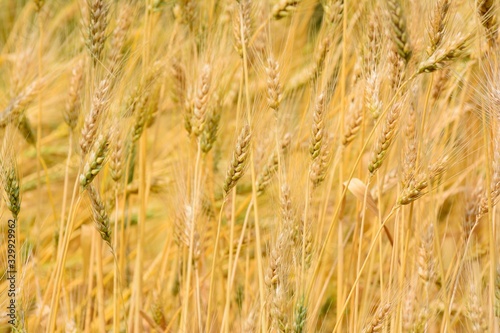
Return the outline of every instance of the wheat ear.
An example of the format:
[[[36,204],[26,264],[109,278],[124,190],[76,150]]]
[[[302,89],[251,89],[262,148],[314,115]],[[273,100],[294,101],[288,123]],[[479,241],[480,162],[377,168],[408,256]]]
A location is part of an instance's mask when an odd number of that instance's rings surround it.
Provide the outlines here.
[[[477,10],[482,24],[485,29],[487,34],[487,38],[490,45],[495,45],[498,34],[498,28],[497,19],[495,14],[496,6],[494,0],[476,0]]]
[[[388,3],[390,18],[391,28],[391,35],[396,47],[398,54],[404,59],[406,63],[410,60],[412,53],[409,37],[406,24],[406,20],[399,0],[388,0],[387,3]]]
[[[80,180],[80,184],[83,189],[87,188],[100,171],[104,165],[106,160],[108,150],[109,140],[109,135],[99,135],[93,146],[93,148],[89,155],[88,154],[87,160],[83,167],[82,172],[79,179]]]
[[[257,178],[256,183],[257,193],[262,194],[265,190],[271,181],[274,175],[278,170],[279,160],[279,156],[286,152],[291,140],[291,136],[288,132],[283,139],[281,143],[280,152],[278,152],[276,148],[273,152],[268,159],[262,171]]]
[[[316,159],[321,153],[322,144],[324,136],[324,121],[325,101],[325,97],[323,93],[318,96],[313,114],[313,121],[311,133],[311,139],[309,151],[311,156],[312,160]]]
[[[104,203],[101,199],[100,195],[98,191],[93,184],[87,187],[87,190],[91,204],[93,218],[98,231],[103,239],[111,249],[113,248],[111,242],[111,232],[110,221]]]
[[[427,173],[419,174],[406,185],[398,199],[398,203],[402,205],[406,205],[411,203],[418,199],[427,193],[425,191],[429,186],[433,182],[445,171],[445,167],[447,159],[446,157],[436,163],[431,165],[428,169]]]
[[[93,60],[94,66],[101,60],[101,55],[103,50],[106,37],[105,31],[108,25],[107,16],[109,8],[109,4],[104,0],[89,0],[89,23],[87,41],[87,47]]]
[[[250,149],[250,143],[251,135],[249,126],[245,125],[242,129],[237,141],[233,156],[229,166],[226,174],[226,178],[223,186],[225,195],[227,195],[231,189],[235,186],[238,181],[243,175],[245,171]]]
[[[388,150],[392,144],[396,133],[397,127],[399,121],[401,110],[401,105],[396,103],[390,110],[387,116],[377,141],[375,147],[372,158],[368,167],[371,174],[374,174],[378,168],[382,165],[382,163],[386,157]]]
[[[210,94],[211,78],[211,66],[207,64],[203,67],[198,89],[194,101],[194,105],[192,123],[192,130],[195,135],[199,136],[203,131],[206,120],[206,115],[208,107],[208,103]]]
[[[19,117],[23,112],[25,108],[29,105],[38,94],[45,84],[47,80],[41,79],[35,81],[28,86],[23,91],[10,101],[6,108],[0,113],[0,128],[6,127],[9,123],[17,121]]]
[[[280,70],[278,62],[272,57],[269,57],[267,63],[266,71],[267,75],[267,95],[269,107],[277,113],[280,105],[282,94],[282,87],[280,81]]]
[[[64,119],[66,123],[67,123],[71,130],[74,130],[78,123],[79,112],[80,110],[80,96],[83,85],[83,60],[80,60],[77,64],[73,69],[70,83],[69,94],[64,115]]]
[[[14,219],[17,219],[18,215],[20,211],[21,204],[19,178],[17,170],[15,166],[15,162],[9,161],[7,166],[3,168],[2,172],[4,189],[6,194],[6,203],[8,208],[11,212]]]
[[[235,42],[235,48],[239,55],[243,58],[243,46],[247,47],[250,39],[251,19],[251,5],[250,0],[241,0],[235,10],[233,24],[233,31]]]
[[[442,43],[445,31],[445,26],[447,22],[449,10],[451,4],[451,0],[439,0],[436,4],[434,12],[431,21],[431,26],[429,30],[429,36],[430,44],[427,50],[427,54],[430,56]]]
[[[300,4],[301,0],[280,0],[279,2],[275,4],[272,8],[272,14],[274,18],[274,19],[278,20],[291,15],[292,13],[296,11],[299,4]]]
[[[106,111],[109,105],[109,93],[110,81],[106,79],[101,81],[97,90],[94,96],[91,109],[85,120],[82,130],[80,141],[80,146],[83,155],[87,154],[94,141],[102,114]]]
[[[126,41],[127,33],[129,29],[131,24],[133,11],[131,7],[125,4],[122,8],[121,6],[116,28],[114,29],[110,43],[110,53],[108,58],[109,66],[108,70],[113,74],[117,75],[116,74],[122,62],[124,53],[123,54],[123,49]]]
[[[386,321],[391,309],[391,303],[387,303],[383,305],[381,305],[378,307],[376,312],[370,323],[363,329],[363,333],[372,333],[381,332],[383,328],[383,326],[385,322]]]

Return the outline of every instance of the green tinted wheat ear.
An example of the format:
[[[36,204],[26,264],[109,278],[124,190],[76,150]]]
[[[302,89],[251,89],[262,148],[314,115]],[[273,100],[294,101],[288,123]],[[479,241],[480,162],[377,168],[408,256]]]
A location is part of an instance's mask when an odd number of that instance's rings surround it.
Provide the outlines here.
[[[74,130],[78,122],[79,115],[80,109],[80,96],[83,85],[83,60],[80,60],[77,64],[73,69],[70,83],[69,94],[64,114],[64,119],[66,123],[67,123],[71,130]]]
[[[279,0],[272,8],[272,14],[275,19],[278,20],[291,15],[294,11],[296,11],[299,4],[300,4],[301,0]]]
[[[108,151],[109,139],[109,135],[99,135],[94,144],[92,150],[89,154],[83,167],[82,172],[79,179],[81,187],[85,190],[101,170],[105,163]]]
[[[17,171],[14,162],[11,161],[8,166],[3,168],[2,172],[4,189],[6,194],[6,204],[8,208],[11,212],[14,219],[17,219],[20,209],[21,204],[19,179]]]
[[[35,132],[29,120],[26,116],[25,114],[21,114],[19,118],[19,121],[17,127],[20,133],[23,137],[29,144],[33,145],[35,144],[37,139],[36,136]]]
[[[238,138],[231,162],[229,166],[226,174],[226,178],[224,182],[224,190],[226,196],[229,192],[236,184],[243,175],[245,171],[249,155],[250,147],[250,143],[251,135],[249,126],[245,125],[242,130]]]
[[[282,87],[280,81],[280,71],[278,62],[272,57],[269,57],[267,63],[266,71],[267,75],[267,96],[269,107],[276,112],[278,112],[279,106],[281,101],[282,93]]]
[[[391,28],[391,35],[392,39],[395,44],[399,56],[405,60],[407,63],[411,57],[412,53],[409,37],[406,24],[406,20],[399,0],[387,0],[390,18]]]
[[[428,33],[429,37],[430,44],[427,50],[427,54],[430,56],[442,43],[445,31],[445,27],[447,22],[449,10],[451,4],[451,0],[439,0],[436,4],[434,12],[431,21],[431,25]]]
[[[309,151],[311,156],[312,160],[316,159],[321,153],[322,144],[324,137],[324,123],[325,101],[325,97],[323,93],[318,96],[313,114],[313,121],[311,133],[311,139]]]
[[[305,333],[306,331],[307,310],[307,306],[304,302],[304,298],[300,297],[299,301],[297,303],[295,311],[295,315],[293,329],[293,333]]]
[[[198,136],[202,133],[206,120],[206,115],[208,107],[209,94],[211,85],[211,68],[208,64],[203,67],[201,76],[197,92],[194,101],[193,115],[192,122],[192,130],[195,135]]]
[[[97,89],[93,98],[92,105],[90,112],[85,119],[85,121],[82,130],[80,141],[80,146],[83,155],[87,154],[89,150],[92,145],[97,132],[97,130],[100,124],[99,120],[100,120],[103,113],[107,110],[109,103],[109,80],[102,80],[99,85]]]
[[[477,10],[482,24],[486,31],[488,41],[490,45],[495,45],[498,33],[498,27],[496,15],[495,11],[498,4],[495,0],[477,0],[475,2],[477,6]]]
[[[101,59],[101,55],[103,50],[106,37],[105,31],[107,27],[108,22],[107,17],[109,6],[105,0],[88,0],[89,12],[89,19],[88,34],[86,43],[95,66]]]
[[[102,201],[98,191],[94,186],[95,185],[90,185],[87,190],[91,204],[93,218],[98,231],[100,234],[102,239],[106,242],[108,246],[112,249],[111,238],[111,232],[110,221],[103,201]]]
[[[379,136],[375,145],[375,148],[373,152],[373,156],[368,166],[368,170],[369,170],[371,174],[375,173],[382,164],[387,154],[389,149],[393,142],[396,133],[401,111],[401,104],[395,104],[390,110],[387,116]]]

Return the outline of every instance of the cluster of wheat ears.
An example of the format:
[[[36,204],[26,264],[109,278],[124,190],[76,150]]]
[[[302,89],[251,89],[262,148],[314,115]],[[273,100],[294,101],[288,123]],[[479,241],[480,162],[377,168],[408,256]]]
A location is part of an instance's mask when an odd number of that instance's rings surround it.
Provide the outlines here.
[[[0,332],[500,332],[500,232],[496,204],[500,199],[500,41],[498,30],[499,3],[491,0],[78,0],[70,1],[0,0],[0,183],[3,190],[0,253]],[[7,219],[16,219],[16,324],[8,316]]]

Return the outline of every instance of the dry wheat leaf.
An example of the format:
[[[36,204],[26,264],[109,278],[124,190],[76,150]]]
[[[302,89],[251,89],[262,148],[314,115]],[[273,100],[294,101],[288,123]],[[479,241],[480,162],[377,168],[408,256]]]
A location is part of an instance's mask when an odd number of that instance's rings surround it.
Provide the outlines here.
[[[348,190],[359,200],[363,203],[366,190],[366,186],[364,182],[357,178],[352,178],[348,185]],[[373,197],[369,190],[367,194],[366,202],[368,209],[378,216],[378,210],[376,201]],[[344,182],[344,186],[346,186],[348,182]]]

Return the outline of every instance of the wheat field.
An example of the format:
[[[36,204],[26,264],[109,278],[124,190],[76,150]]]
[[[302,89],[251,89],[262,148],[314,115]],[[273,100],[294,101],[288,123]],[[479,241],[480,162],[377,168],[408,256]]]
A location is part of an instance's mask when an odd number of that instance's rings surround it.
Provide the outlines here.
[[[0,0],[0,236],[0,332],[460,332],[500,332],[500,216],[495,204],[500,200],[500,40],[498,34],[499,1],[487,0]]]

